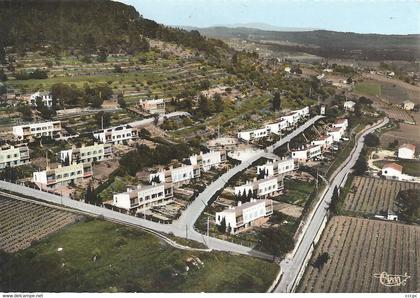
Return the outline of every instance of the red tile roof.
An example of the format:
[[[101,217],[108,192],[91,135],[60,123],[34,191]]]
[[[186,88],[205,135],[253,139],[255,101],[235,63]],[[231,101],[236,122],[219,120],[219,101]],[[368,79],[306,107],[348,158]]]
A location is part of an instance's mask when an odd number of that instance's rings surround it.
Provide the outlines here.
[[[402,144],[399,148],[399,149],[404,148],[409,149],[413,151],[417,150],[416,149],[416,146],[413,144]]]
[[[402,172],[403,167],[402,166],[395,163],[388,163],[384,165],[383,168],[383,169],[390,168],[400,172]]]
[[[336,124],[342,124],[346,122],[348,120],[346,119],[337,119],[336,122]]]

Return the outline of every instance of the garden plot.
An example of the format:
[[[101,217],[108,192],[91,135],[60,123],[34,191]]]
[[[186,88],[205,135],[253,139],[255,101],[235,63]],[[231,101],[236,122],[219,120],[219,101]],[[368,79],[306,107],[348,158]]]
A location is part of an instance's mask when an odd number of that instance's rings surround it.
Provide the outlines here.
[[[420,189],[420,184],[416,183],[404,182],[380,179],[369,177],[362,177],[356,176],[353,180],[349,191],[345,199],[343,207],[346,211],[360,212],[373,215],[380,213],[380,212],[390,210],[395,212],[398,211],[395,205],[395,200],[399,192],[399,191],[409,189]]]
[[[4,197],[0,197],[0,249],[12,253],[27,248],[35,241],[37,241],[49,235],[82,218],[81,216],[68,212],[35,204],[12,199]]]
[[[418,257],[420,253],[420,227],[366,219],[338,216],[331,219],[323,233],[299,285],[298,292],[364,292],[368,293],[387,292],[399,293],[418,292],[420,281],[420,268],[418,264]],[[406,281],[395,286],[386,286],[387,278],[380,279],[380,273],[400,276],[400,281]],[[328,253],[329,258],[325,263],[317,268],[313,265],[320,255]],[[405,278],[405,273],[409,278]]]

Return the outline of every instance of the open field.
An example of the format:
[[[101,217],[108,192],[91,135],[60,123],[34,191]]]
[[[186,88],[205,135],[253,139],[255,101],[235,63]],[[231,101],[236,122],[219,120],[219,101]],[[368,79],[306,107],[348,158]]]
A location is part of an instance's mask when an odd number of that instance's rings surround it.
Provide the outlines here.
[[[394,181],[368,177],[362,177],[356,176],[353,180],[349,191],[344,201],[343,207],[345,211],[360,212],[374,215],[382,211],[392,210],[397,211],[396,207],[394,204],[396,197],[399,191],[413,188],[420,189],[420,184],[416,183]]]
[[[373,103],[373,107],[374,107],[378,110],[384,112],[389,118],[393,119],[410,123],[411,123],[415,122],[411,114],[407,111],[397,106],[389,104],[385,100],[377,98],[372,97]]]
[[[138,229],[130,228],[104,221],[93,220],[73,225],[58,233],[25,250],[12,255],[0,255],[7,271],[0,281],[0,288],[5,291],[53,292],[57,291],[64,292],[265,292],[277,274],[279,268],[276,264],[250,257],[234,255],[218,252],[181,251],[170,246],[157,238]]]
[[[375,82],[384,86],[382,89],[382,95],[388,99],[391,103],[395,104],[399,104],[407,98],[417,104],[420,104],[420,87],[412,85],[397,79],[393,79],[378,75],[374,74],[365,74],[363,75],[373,82]]]
[[[35,204],[12,199],[0,196],[0,250],[7,252],[15,252],[30,246],[33,241],[37,241],[61,229],[67,225],[75,222],[81,216],[68,212]]]
[[[354,88],[354,91],[363,95],[372,96],[380,96],[381,94],[381,85],[377,83],[373,82],[360,82],[362,83],[357,83]]]
[[[387,222],[340,216],[336,216],[331,219],[324,231],[312,258],[298,287],[298,292],[365,292],[369,293],[384,292],[418,292],[420,288],[420,273],[419,262],[420,248],[418,244],[420,240],[420,227]],[[406,274],[410,276],[405,285],[390,287],[384,286],[375,275],[384,272],[393,275],[402,275]],[[311,265],[324,252],[328,253],[330,257],[326,263],[319,269]]]
[[[381,139],[381,145],[386,146],[391,142],[395,140],[398,140],[400,144],[409,143],[416,144],[419,148],[420,144],[420,113],[417,112],[412,114],[413,117],[417,125],[413,125],[402,123],[399,124],[400,127],[391,131],[385,132]]]

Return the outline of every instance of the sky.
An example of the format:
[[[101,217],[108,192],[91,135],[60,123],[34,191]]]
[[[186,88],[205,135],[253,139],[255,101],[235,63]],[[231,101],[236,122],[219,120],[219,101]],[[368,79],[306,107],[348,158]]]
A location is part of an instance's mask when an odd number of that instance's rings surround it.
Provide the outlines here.
[[[392,34],[407,34],[420,33],[420,0],[251,0],[121,0],[120,2],[133,5],[143,17],[154,20],[165,25],[203,27],[218,25],[225,25],[251,23],[263,23],[278,27],[311,28],[348,32]]]

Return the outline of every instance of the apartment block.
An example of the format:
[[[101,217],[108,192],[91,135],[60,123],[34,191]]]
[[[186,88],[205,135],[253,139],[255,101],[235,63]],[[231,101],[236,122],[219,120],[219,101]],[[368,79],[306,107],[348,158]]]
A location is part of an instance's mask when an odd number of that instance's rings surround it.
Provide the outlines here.
[[[16,138],[20,140],[26,140],[31,139],[35,137],[38,138],[43,136],[50,137],[61,136],[61,121],[50,121],[48,122],[34,123],[23,125],[13,126],[13,133]]]
[[[252,201],[242,204],[239,201],[238,206],[227,208],[221,212],[217,212],[215,217],[217,226],[221,224],[224,219],[228,232],[235,234],[239,232],[247,229],[253,226],[258,226],[268,221],[273,212],[273,205],[272,200],[250,200]]]
[[[93,176],[92,167],[92,163],[81,163],[77,164],[72,164],[68,166],[59,166],[55,169],[51,169],[47,168],[46,170],[33,173],[33,182],[38,183],[44,186],[50,187],[54,187],[56,185],[63,185],[67,184],[71,182],[77,182],[82,180],[87,179]]]
[[[165,103],[164,99],[152,99],[150,100],[141,100],[139,101],[139,105],[142,110],[151,114],[165,114]]]
[[[93,133],[94,138],[98,140],[103,143],[118,144],[123,144],[124,141],[129,141],[133,139],[137,138],[137,129],[127,124],[128,125],[123,125],[102,130],[97,131]]]
[[[67,161],[70,165],[74,162],[78,163],[82,163],[100,161],[108,159],[112,156],[112,145],[107,143],[105,144],[101,143],[99,144],[95,143],[95,144],[88,146],[83,145],[79,148],[74,148],[67,150],[62,150],[60,153],[60,158],[63,163]]]
[[[173,197],[173,187],[171,184],[159,183],[152,183],[152,185],[139,185],[134,189],[129,189],[125,192],[116,194],[113,195],[113,205],[119,208],[130,210],[142,211],[147,210],[154,206],[164,205],[171,201]]]
[[[16,147],[7,145],[0,148],[0,169],[2,169],[8,167],[13,167],[28,163],[30,162],[30,159],[29,150],[27,146],[22,146]]]

